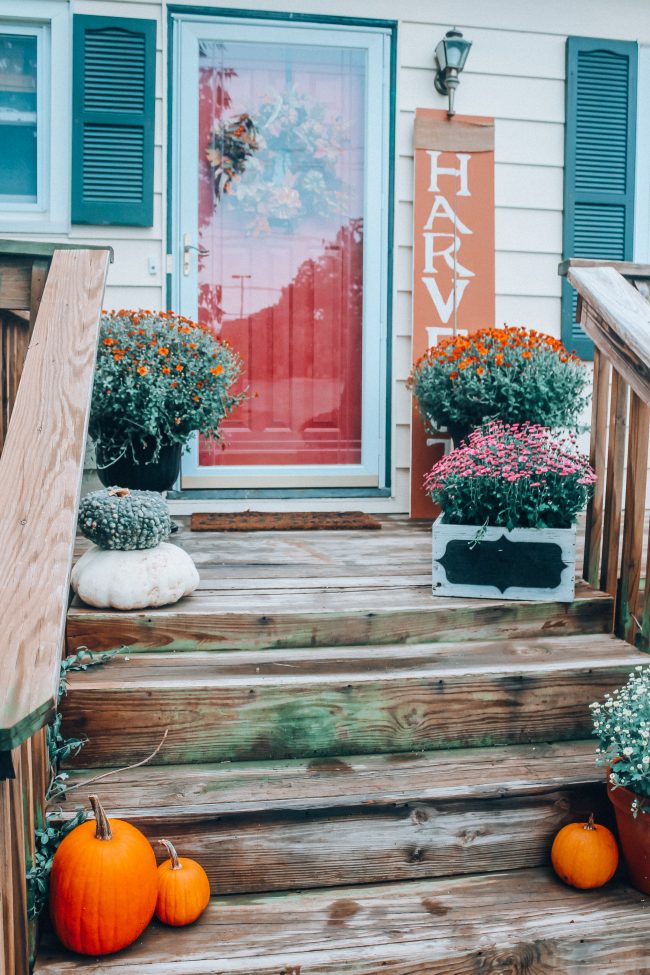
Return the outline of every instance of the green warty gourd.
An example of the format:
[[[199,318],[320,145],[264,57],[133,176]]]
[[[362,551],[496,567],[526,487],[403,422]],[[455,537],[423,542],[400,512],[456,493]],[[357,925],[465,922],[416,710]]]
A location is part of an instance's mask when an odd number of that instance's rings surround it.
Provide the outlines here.
[[[80,503],[78,524],[80,531],[100,548],[127,551],[154,548],[171,533],[171,521],[166,502],[158,492],[131,490],[117,486],[90,493]]]

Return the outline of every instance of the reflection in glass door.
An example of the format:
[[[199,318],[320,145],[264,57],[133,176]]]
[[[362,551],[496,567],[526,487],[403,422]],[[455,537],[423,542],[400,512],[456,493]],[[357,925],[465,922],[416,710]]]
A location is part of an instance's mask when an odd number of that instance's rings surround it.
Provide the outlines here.
[[[175,235],[183,244],[179,290],[183,308],[239,350],[244,360],[249,398],[224,425],[225,447],[199,439],[183,477],[183,486],[379,486],[383,460],[383,413],[386,187],[385,63],[388,38],[382,33],[269,25],[182,23],[177,169],[179,216]]]

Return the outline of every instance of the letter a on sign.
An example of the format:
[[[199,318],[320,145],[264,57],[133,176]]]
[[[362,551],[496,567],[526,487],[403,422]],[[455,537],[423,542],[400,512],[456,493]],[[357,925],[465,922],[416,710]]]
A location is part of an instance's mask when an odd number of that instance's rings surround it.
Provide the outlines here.
[[[427,351],[432,336],[462,334],[494,325],[495,284],[494,275],[494,119],[456,115],[451,121],[445,111],[417,109],[414,134],[415,175],[414,204],[413,363]],[[434,518],[438,513],[422,488],[423,477],[442,454],[445,433],[426,430],[415,401],[412,416],[411,485],[411,517]]]

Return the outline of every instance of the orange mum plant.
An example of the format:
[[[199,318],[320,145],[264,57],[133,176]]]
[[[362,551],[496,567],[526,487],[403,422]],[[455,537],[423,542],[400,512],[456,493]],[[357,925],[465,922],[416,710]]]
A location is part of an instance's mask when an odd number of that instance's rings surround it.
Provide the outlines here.
[[[193,432],[197,431],[209,437],[218,438],[220,422],[244,397],[233,392],[232,387],[241,372],[241,359],[228,344],[220,340],[207,328],[189,319],[171,312],[132,311],[121,310],[102,314],[99,347],[94,384],[89,431],[106,458],[117,457],[128,449],[137,463],[136,448],[152,440],[158,445],[151,460],[156,460],[162,443],[185,443]]]
[[[508,423],[528,422],[541,425],[575,427],[585,404],[584,390],[588,377],[579,359],[565,348],[559,340],[543,333],[521,327],[481,329],[471,334],[444,338],[421,357],[414,366],[409,382],[425,421],[433,431],[445,425],[453,434],[459,430],[464,434],[490,418]]]

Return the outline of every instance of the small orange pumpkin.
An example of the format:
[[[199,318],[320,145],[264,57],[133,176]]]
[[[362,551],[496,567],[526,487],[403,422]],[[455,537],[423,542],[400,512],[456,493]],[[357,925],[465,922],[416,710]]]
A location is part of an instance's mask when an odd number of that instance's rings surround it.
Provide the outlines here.
[[[158,895],[155,912],[158,919],[166,924],[174,926],[184,926],[192,923],[203,913],[210,899],[210,887],[207,875],[202,866],[193,859],[178,856],[172,842],[162,838],[161,842],[167,850],[169,858],[158,867]]]
[[[74,952],[89,955],[106,955],[122,949],[138,938],[153,916],[157,894],[157,872],[155,855],[147,838],[132,825],[119,819],[108,819],[97,796],[89,796],[95,818],[79,825],[64,838],[53,859],[50,880],[50,913],[56,933],[65,947]]]
[[[595,824],[592,813],[587,823],[571,823],[561,829],[555,838],[551,852],[552,864],[559,877],[568,885],[581,889],[590,889],[603,886],[611,879],[617,869],[619,856],[617,842],[611,831],[606,827]]]

